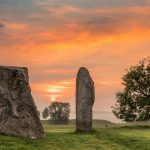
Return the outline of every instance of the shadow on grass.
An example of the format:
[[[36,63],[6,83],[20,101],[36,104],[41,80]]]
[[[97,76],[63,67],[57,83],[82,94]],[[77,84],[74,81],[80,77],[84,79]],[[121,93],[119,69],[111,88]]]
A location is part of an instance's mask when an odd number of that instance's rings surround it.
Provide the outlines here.
[[[121,126],[120,129],[150,129],[150,126],[148,125],[135,125],[129,126],[131,125],[124,125],[126,126]],[[116,128],[118,128],[117,126]]]
[[[72,133],[77,134],[95,134],[97,132],[95,131],[97,130],[93,129],[90,131],[85,131],[78,129],[77,129]]]

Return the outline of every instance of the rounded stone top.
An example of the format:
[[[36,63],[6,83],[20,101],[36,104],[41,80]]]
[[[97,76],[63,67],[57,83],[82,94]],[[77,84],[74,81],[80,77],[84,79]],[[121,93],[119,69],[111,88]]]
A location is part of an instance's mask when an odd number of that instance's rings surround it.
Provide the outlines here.
[[[89,72],[87,68],[83,67],[81,67],[78,72],[78,74],[87,75],[89,75]]]

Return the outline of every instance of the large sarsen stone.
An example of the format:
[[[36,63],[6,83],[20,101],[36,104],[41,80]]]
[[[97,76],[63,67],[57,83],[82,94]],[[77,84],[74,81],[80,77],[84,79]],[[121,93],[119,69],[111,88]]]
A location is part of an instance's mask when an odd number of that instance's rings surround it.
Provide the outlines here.
[[[81,68],[80,68],[77,75],[76,84],[76,130],[83,131],[87,132],[92,130],[92,107],[94,103],[95,99],[95,92],[94,83],[87,69],[83,67]]]
[[[17,135],[34,139],[43,138],[45,137],[44,130],[40,121],[34,101],[31,94],[31,90],[29,85],[29,81],[28,72],[27,68],[15,67],[8,67],[0,66],[0,134],[13,135]]]

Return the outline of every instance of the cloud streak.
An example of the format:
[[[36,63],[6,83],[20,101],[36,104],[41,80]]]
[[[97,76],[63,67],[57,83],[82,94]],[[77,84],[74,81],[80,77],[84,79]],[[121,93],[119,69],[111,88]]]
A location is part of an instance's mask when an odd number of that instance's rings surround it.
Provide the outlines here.
[[[0,23],[0,28],[4,28],[6,26],[2,23]]]
[[[4,1],[0,0],[0,54],[1,58],[0,61],[1,65],[27,66],[29,68],[30,78],[34,96],[39,109],[41,110],[53,100],[55,99],[65,101],[69,101],[74,109],[75,97],[75,79],[77,71],[81,66],[88,67],[96,83],[96,101],[95,110],[110,110],[111,105],[115,103],[114,93],[121,88],[121,76],[126,72],[123,70],[136,63],[141,59],[149,55],[150,24],[149,18],[150,4],[148,0],[141,1],[141,0],[126,1],[122,0],[81,0],[62,0],[29,0],[25,1],[21,0],[8,0]]]

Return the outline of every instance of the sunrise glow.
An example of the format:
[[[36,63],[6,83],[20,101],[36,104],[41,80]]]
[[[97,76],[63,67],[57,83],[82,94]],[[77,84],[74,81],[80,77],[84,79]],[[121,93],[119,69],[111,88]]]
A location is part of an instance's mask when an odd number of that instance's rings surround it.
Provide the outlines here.
[[[51,97],[51,102],[55,102],[56,100],[56,98],[55,97]]]
[[[76,75],[79,68],[83,66],[88,68],[95,82],[96,90],[96,100],[94,110],[111,111],[111,106],[115,104],[115,92],[121,89],[121,76],[125,73],[125,69],[135,64],[140,60],[150,55],[150,20],[150,2],[145,0],[136,2],[132,1],[111,0],[103,1],[96,0],[76,1],[75,0],[69,1],[32,0],[22,1],[16,0],[9,3],[5,1],[0,1],[0,5],[2,9],[0,9],[0,56],[1,54],[0,64],[5,65],[24,66],[29,68],[30,81],[33,95],[38,109],[41,110],[52,102],[55,101],[60,101],[69,102],[73,111],[75,108],[75,87]]]

